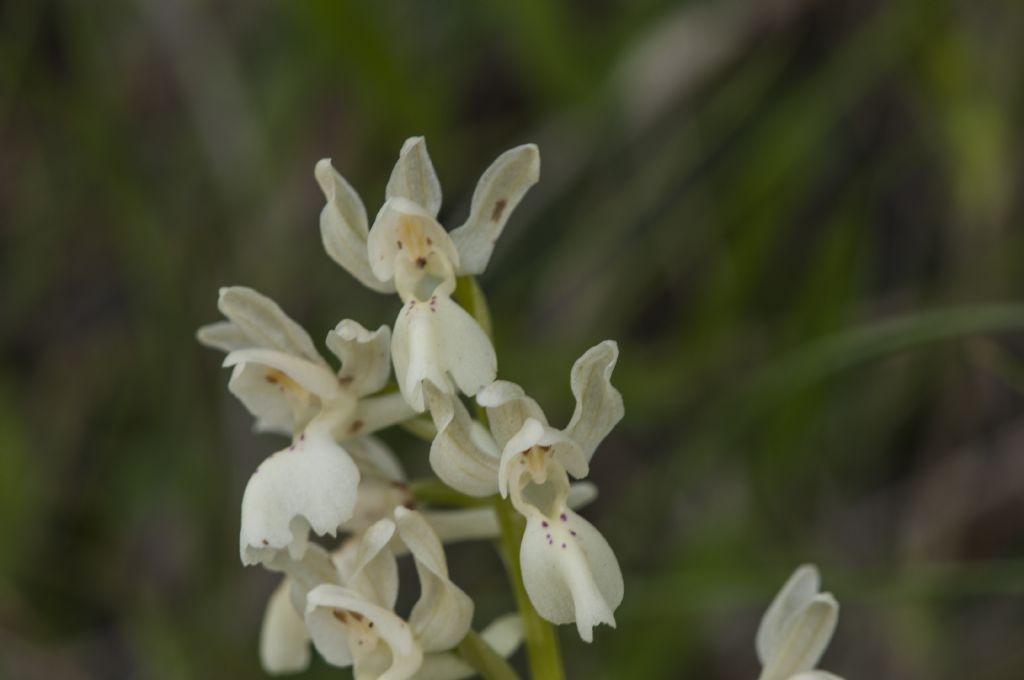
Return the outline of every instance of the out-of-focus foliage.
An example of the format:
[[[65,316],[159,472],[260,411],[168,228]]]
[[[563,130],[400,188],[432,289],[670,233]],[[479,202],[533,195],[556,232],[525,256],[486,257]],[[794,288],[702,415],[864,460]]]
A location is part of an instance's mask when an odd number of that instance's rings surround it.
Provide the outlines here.
[[[592,647],[563,634],[571,678],[754,678],[753,635],[759,613],[795,564],[815,560],[845,609],[826,666],[848,678],[1021,678],[1024,666],[1024,367],[1021,363],[1024,86],[1024,4],[1010,0],[671,2],[664,0],[423,2],[116,0],[105,3],[41,0],[4,3],[0,18],[0,676],[15,678],[260,678],[255,639],[272,578],[237,562],[238,506],[246,477],[276,442],[249,433],[249,417],[227,394],[217,355],[196,345],[193,329],[214,318],[217,286],[242,282],[274,297],[319,339],[343,316],[371,326],[393,321],[394,302],[362,289],[322,253],[316,222],[322,199],[311,175],[315,160],[329,155],[375,210],[403,138],[424,133],[448,197],[441,216],[451,227],[462,221],[476,177],[498,152],[526,140],[541,144],[543,178],[510,222],[483,282],[494,312],[501,370],[566,418],[571,410],[568,369],[582,350],[606,336],[619,339],[623,354],[615,377],[627,401],[627,419],[595,457],[592,476],[603,493],[590,515],[615,548],[626,572],[627,591],[617,630],[600,630]],[[457,547],[450,554],[454,578],[479,600],[478,624],[511,606],[498,559],[485,546]],[[422,444],[395,438],[410,468],[424,469]],[[319,661],[306,677],[340,677]]]

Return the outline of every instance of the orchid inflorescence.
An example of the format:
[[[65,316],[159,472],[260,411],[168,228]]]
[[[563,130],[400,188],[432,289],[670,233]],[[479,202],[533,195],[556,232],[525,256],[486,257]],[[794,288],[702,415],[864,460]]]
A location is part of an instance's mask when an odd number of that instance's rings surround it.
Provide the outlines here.
[[[327,200],[319,219],[325,252],[367,288],[401,298],[395,326],[370,330],[347,318],[326,334],[325,346],[341,365],[336,369],[317,349],[308,333],[272,300],[247,287],[221,288],[217,306],[226,319],[199,329],[199,342],[226,352],[230,390],[254,416],[256,429],[288,436],[289,443],[258,466],[245,487],[241,508],[240,557],[283,575],[267,606],[260,639],[260,661],[270,673],[298,672],[310,665],[312,646],[331,665],[353,668],[355,679],[456,679],[486,671],[458,651],[471,632],[474,602],[449,576],[444,543],[499,537],[518,541],[518,555],[507,553],[514,585],[527,595],[528,605],[491,623],[477,637],[499,663],[521,645],[527,615],[558,624],[575,623],[580,637],[589,643],[598,624],[615,625],[614,613],[623,599],[624,583],[616,555],[598,530],[574,511],[596,497],[595,486],[585,481],[595,449],[624,415],[622,396],[610,382],[619,352],[609,339],[582,353],[569,374],[576,409],[565,428],[552,427],[539,404],[515,383],[497,379],[497,357],[486,327],[486,310],[473,277],[483,272],[510,214],[539,177],[538,147],[525,144],[501,154],[481,176],[465,223],[449,232],[437,222],[442,190],[422,137],[406,140],[386,187],[385,201],[371,226],[361,197],[325,158],[316,164],[315,176]],[[836,613],[816,595],[816,574],[790,583],[767,614],[757,641],[767,680],[807,671],[818,660],[811,649],[791,664],[795,638],[806,639],[805,627]],[[433,503],[423,484],[407,480],[398,458],[375,433],[393,425],[428,434],[430,465],[456,507]],[[400,583],[396,559],[406,553],[412,557],[419,582],[419,599],[406,615],[395,612]],[[310,534],[345,537],[333,551],[310,539]]]

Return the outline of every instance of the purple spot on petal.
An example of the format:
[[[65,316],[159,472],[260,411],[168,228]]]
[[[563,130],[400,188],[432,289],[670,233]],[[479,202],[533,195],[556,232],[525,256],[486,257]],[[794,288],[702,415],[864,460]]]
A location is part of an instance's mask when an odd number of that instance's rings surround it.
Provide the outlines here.
[[[564,512],[560,514],[560,518],[563,522],[567,521],[567,516]]]
[[[546,521],[542,521],[542,526],[543,528],[547,528],[549,525],[550,524]]]
[[[565,542],[561,544],[562,549],[565,549],[567,547]]]
[[[575,531],[574,530],[570,530],[572,531],[570,532],[572,536],[576,536],[577,535]]]

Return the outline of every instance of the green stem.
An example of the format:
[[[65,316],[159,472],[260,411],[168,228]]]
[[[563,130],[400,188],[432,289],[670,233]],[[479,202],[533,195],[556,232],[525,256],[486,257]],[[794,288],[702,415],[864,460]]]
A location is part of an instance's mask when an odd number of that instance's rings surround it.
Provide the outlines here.
[[[525,526],[525,522],[507,500],[495,497],[494,507],[501,531],[500,544],[519,612],[522,619],[531,676],[533,680],[564,680],[559,641],[554,627],[540,616],[534,608],[525,589],[519,557],[519,552]]]
[[[525,526],[525,522],[508,501],[495,496],[492,501],[501,532],[500,545],[523,625],[529,665],[532,680],[564,680],[559,641],[554,627],[540,616],[533,606],[523,583],[519,554]],[[458,277],[454,297],[479,324],[493,343],[493,327],[486,298],[475,277]],[[486,410],[478,407],[478,417],[483,424],[488,425]]]
[[[485,680],[520,680],[520,677],[504,658],[497,653],[479,634],[474,631],[470,630],[457,648],[457,652],[461,658],[474,668]]]

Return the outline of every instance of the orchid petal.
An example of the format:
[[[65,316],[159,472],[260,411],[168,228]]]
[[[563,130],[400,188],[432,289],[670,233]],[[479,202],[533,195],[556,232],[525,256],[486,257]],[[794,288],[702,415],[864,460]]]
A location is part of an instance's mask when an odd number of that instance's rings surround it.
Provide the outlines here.
[[[565,431],[568,436],[578,443],[589,461],[598,445],[624,415],[622,395],[611,385],[610,378],[618,357],[618,347],[614,341],[607,340],[590,349],[575,362],[571,374],[571,387],[576,400],[576,407],[572,418]]]
[[[245,349],[232,352],[224,359],[224,366],[235,366],[227,387],[257,419],[260,428],[290,434],[302,428],[319,413],[324,400],[335,398],[338,390],[332,373],[328,368],[301,358],[273,350],[257,349]]]
[[[771,603],[762,618],[755,639],[755,646],[759,661],[763,665],[773,657],[785,637],[788,626],[794,614],[808,604],[819,591],[820,583],[820,576],[816,566],[807,564],[797,568],[780,590]]]
[[[421,587],[421,594],[409,617],[409,624],[425,651],[442,651],[453,648],[465,635],[470,628],[474,607],[472,599],[449,579],[447,564],[441,542],[425,520],[419,513],[400,507],[394,511],[399,534],[414,558]]]
[[[383,293],[395,292],[391,282],[382,282],[375,277],[370,267],[367,251],[368,225],[366,210],[358,194],[344,178],[333,168],[330,159],[322,159],[316,165],[314,174],[327,201],[320,215],[320,228],[323,245],[328,255],[362,284],[375,291]]]
[[[305,548],[306,532],[296,532],[295,520],[300,520],[319,535],[335,535],[339,525],[351,517],[356,499],[356,491],[360,476],[358,469],[346,451],[324,431],[312,428],[289,447],[272,455],[259,466],[250,479],[243,494],[240,539],[240,550],[243,563],[250,564],[265,561],[274,551],[287,548],[297,557]]]
[[[410,301],[400,312],[395,325],[392,350],[396,378],[403,395],[411,407],[421,413],[426,407],[421,383],[427,379],[444,392],[453,392],[456,386],[465,394],[474,395],[484,386],[493,381],[497,370],[497,360],[490,340],[473,318],[447,296],[439,295],[428,302]]]
[[[422,206],[427,212],[436,217],[440,209],[442,198],[441,186],[431,160],[423,137],[412,137],[405,141],[400,152],[400,156],[393,170],[386,187],[386,198],[402,197]]]
[[[390,610],[368,601],[357,592],[340,586],[322,585],[311,591],[307,597],[306,623],[315,647],[327,662],[337,666],[360,665],[360,659],[353,656],[350,640],[367,642],[367,647],[379,639],[387,644],[391,653],[391,664],[378,676],[378,680],[408,680],[422,664],[423,653],[408,624]],[[373,652],[367,649],[364,654],[368,655]]]
[[[265,612],[260,633],[259,654],[262,667],[269,674],[297,673],[306,669],[311,662],[310,639],[303,618],[295,609],[290,595],[291,583],[289,579],[284,579],[269,599]]]
[[[372,333],[356,322],[347,319],[340,322],[335,329],[328,333],[326,343],[331,352],[341,360],[341,369],[338,374],[338,383],[346,387],[358,396],[371,394],[380,390],[386,385],[390,372],[390,329],[386,326],[382,326]]]
[[[506,658],[515,652],[522,643],[524,638],[524,629],[521,617],[515,613],[508,613],[494,620],[481,632],[481,637],[501,656]]]
[[[463,225],[451,232],[451,237],[460,253],[461,265],[458,272],[462,275],[477,275],[485,270],[497,241],[510,215],[526,193],[539,180],[540,162],[538,147],[532,143],[509,150],[500,155],[482,175],[473,194],[469,218]]]
[[[250,288],[241,286],[223,287],[219,292],[218,307],[227,319],[235,324],[239,331],[251,340],[250,346],[275,350],[298,357],[304,358],[314,363],[327,365],[317,351],[308,333],[285,313],[276,302]]]
[[[497,492],[499,453],[489,434],[473,420],[460,400],[453,395],[443,392],[430,381],[422,383],[426,398],[437,432],[430,449],[430,464],[439,478],[454,489],[473,496],[487,496]]]
[[[256,364],[267,368],[266,382],[273,384],[276,379],[282,389],[289,388],[287,381],[281,381],[282,375],[298,386],[324,400],[331,399],[336,396],[338,389],[337,381],[330,370],[321,364],[276,350],[251,348],[233,351],[226,356],[222,365],[228,367],[244,364]]]
[[[548,425],[546,417],[537,402],[526,394],[522,387],[514,383],[503,380],[496,380],[482,389],[477,396],[477,403],[487,409],[489,426],[498,445],[503,448],[511,438],[519,432],[526,420],[532,418],[544,425]]]
[[[395,523],[389,519],[381,519],[365,530],[357,544],[352,565],[345,565],[352,569],[345,581],[347,587],[362,594],[370,601],[392,610],[397,600],[399,585],[399,580],[396,560],[388,545],[395,533]],[[345,568],[336,560],[340,571],[344,572]]]
[[[229,391],[235,395],[252,415],[256,417],[256,431],[273,432],[289,436],[303,427],[318,413],[320,405],[319,400],[304,390],[295,390],[283,389],[276,378],[268,382],[268,368],[256,364],[240,364],[234,367],[228,385]]]
[[[785,637],[771,653],[760,677],[761,680],[788,680],[791,676],[813,669],[822,656],[830,641],[837,623],[839,608],[838,604],[830,594],[823,593],[817,595],[792,616],[786,628]]]
[[[584,507],[594,501],[598,494],[596,485],[590,482],[585,481],[573,483],[570,488],[567,500],[567,505],[574,510]]]
[[[230,321],[222,321],[204,325],[199,328],[196,335],[198,341],[203,345],[228,352],[253,346],[253,342],[237,325]]]
[[[531,601],[542,617],[556,624],[576,622],[579,634],[584,641],[592,642],[592,628],[602,622],[615,627],[614,611],[622,601],[624,590],[622,574],[614,554],[604,537],[587,521],[570,510],[563,510],[554,518],[535,513],[529,518],[522,542],[520,554],[524,584]]]

